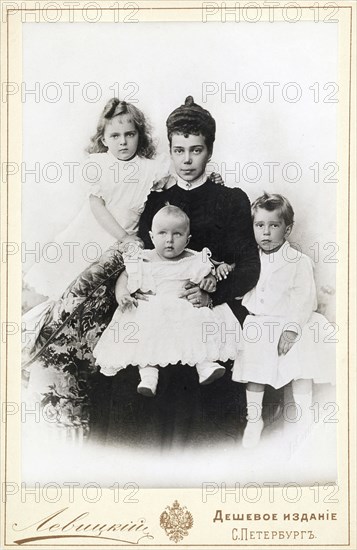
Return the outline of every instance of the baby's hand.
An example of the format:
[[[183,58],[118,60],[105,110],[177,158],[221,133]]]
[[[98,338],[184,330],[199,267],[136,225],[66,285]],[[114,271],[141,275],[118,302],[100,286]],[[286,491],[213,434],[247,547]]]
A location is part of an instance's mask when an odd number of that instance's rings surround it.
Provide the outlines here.
[[[122,313],[123,312],[127,309],[130,311],[133,307],[133,306],[137,307],[138,305],[138,301],[133,297],[129,294],[122,294],[124,295],[117,296],[117,300],[119,309]]]
[[[280,337],[278,344],[278,354],[279,356],[284,355],[286,355],[288,352],[292,347],[296,341],[296,340],[298,336],[297,332],[285,330],[287,331],[283,331]]]
[[[199,286],[201,290],[203,290],[210,293],[215,292],[216,288],[216,278],[212,275],[214,274],[209,274],[205,277],[204,277]]]
[[[234,264],[230,265],[226,263],[222,263],[216,267],[216,276],[217,280],[222,281],[220,280],[225,279],[228,277],[229,273],[233,271],[234,267]]]

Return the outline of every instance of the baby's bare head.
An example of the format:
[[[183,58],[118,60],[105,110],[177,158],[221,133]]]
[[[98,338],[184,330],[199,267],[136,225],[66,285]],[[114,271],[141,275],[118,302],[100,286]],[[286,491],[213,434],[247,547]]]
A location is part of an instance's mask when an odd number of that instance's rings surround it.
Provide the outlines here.
[[[190,221],[186,213],[178,207],[168,204],[162,208],[157,212],[153,218],[152,223],[152,232],[160,225],[170,220],[171,227],[173,224],[179,226],[188,236],[190,231]]]

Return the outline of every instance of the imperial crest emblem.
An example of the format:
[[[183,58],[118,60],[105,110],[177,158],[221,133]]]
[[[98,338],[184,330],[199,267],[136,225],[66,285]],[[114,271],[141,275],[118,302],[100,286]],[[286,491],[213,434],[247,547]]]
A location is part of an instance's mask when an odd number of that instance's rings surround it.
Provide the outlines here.
[[[193,519],[192,515],[184,505],[182,508],[176,499],[171,507],[167,506],[165,510],[160,517],[160,525],[164,530],[169,539],[176,543],[182,540],[186,536],[188,535],[188,531],[193,527]]]

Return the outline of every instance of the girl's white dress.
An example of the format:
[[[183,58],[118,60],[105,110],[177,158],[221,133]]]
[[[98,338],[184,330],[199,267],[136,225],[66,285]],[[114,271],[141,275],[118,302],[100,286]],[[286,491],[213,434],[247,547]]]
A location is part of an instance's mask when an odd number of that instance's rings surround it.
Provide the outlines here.
[[[239,353],[239,359],[234,366],[232,380],[239,382],[252,382],[271,385],[275,388],[280,388],[294,379],[312,379],[318,383],[335,383],[335,351],[336,333],[335,326],[322,315],[315,312],[317,303],[312,261],[309,257],[292,248],[286,241],[278,251],[269,255],[261,253],[261,273],[257,286],[245,295],[242,302],[250,314],[246,317],[243,328],[242,349]],[[298,339],[287,354],[279,357],[277,349],[279,339],[283,330],[291,330],[298,333]]]
[[[106,208],[123,228],[130,234],[137,234],[139,219],[154,183],[169,174],[169,158],[165,155],[161,155],[155,159],[147,159],[136,156],[131,161],[121,161],[109,152],[103,153],[91,154],[81,170],[83,179],[88,189],[87,197],[80,211],[66,229],[59,234],[54,240],[58,254],[53,262],[43,257],[25,275],[24,280],[39,293],[56,300],[73,280],[77,276],[111,246],[116,241],[96,220],[91,210],[89,202],[89,195],[93,195],[104,199]]]
[[[101,368],[101,372],[109,376],[115,375],[120,370],[129,365],[137,365],[142,368],[149,365],[162,367],[180,362],[193,366],[205,360],[210,361],[236,359],[240,336],[240,325],[227,304],[222,304],[211,309],[207,307],[196,308],[187,300],[179,297],[188,281],[199,283],[212,269],[209,250],[204,248],[202,252],[188,251],[191,255],[177,261],[148,261],[152,251],[144,250],[130,258],[125,257],[129,292],[133,293],[139,289],[146,293],[150,292],[148,301],[138,300],[138,307],[122,313],[117,309],[111,322],[102,335],[93,352],[96,362]]]

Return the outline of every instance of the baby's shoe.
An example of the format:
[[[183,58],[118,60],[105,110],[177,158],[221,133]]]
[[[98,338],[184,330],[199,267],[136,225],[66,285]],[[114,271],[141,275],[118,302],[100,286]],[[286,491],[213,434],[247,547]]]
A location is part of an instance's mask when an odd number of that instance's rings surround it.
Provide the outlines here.
[[[199,383],[202,385],[207,385],[224,376],[226,369],[218,363],[212,362],[207,361],[196,366],[199,376]]]
[[[148,397],[154,397],[156,394],[156,387],[157,386],[153,387],[146,382],[148,381],[141,381],[138,386],[137,388],[137,392],[142,395]]]
[[[243,438],[242,442],[243,448],[247,449],[251,449],[257,446],[260,440],[260,438],[264,425],[262,418],[253,421],[248,419],[247,424],[243,434]]]
[[[140,369],[140,373],[141,381],[137,388],[137,392],[142,395],[148,397],[153,397],[156,395],[156,391],[158,382],[158,369],[155,367],[147,367]]]

